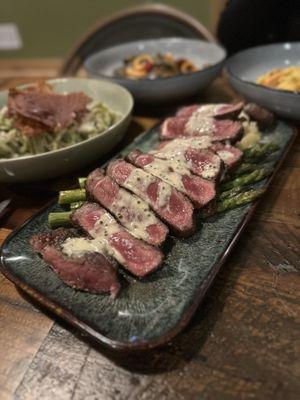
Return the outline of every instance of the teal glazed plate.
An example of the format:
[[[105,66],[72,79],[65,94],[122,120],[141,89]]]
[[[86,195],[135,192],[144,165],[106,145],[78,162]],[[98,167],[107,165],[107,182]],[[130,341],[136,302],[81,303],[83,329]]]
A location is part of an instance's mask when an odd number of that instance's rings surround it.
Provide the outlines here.
[[[55,313],[102,343],[113,348],[128,350],[147,349],[166,344],[188,323],[250,218],[257,204],[254,202],[202,221],[199,215],[197,219],[198,228],[196,233],[188,239],[180,239],[170,236],[164,248],[165,260],[161,268],[143,280],[136,280],[122,272],[124,284],[119,296],[114,300],[106,295],[95,295],[75,290],[65,285],[43,260],[33,251],[28,242],[29,238],[34,234],[47,229],[47,216],[50,211],[59,210],[59,206],[53,205],[42,211],[9,236],[3,245],[1,255],[2,272],[10,280],[31,296]],[[264,135],[264,141],[272,140],[278,144],[279,150],[270,157],[269,163],[275,166],[274,171],[278,169],[296,136],[295,130],[283,122],[279,122],[272,132]],[[158,143],[158,127],[155,127],[137,138],[132,144],[122,151],[122,157],[135,147],[147,152]],[[275,173],[271,176],[258,184],[268,186]]]

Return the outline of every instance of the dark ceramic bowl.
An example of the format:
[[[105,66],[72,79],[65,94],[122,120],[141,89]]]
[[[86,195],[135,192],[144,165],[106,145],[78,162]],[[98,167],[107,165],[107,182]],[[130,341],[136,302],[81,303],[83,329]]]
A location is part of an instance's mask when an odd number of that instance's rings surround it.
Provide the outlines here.
[[[266,87],[256,83],[256,79],[272,69],[300,65],[300,42],[283,43],[261,46],[242,51],[229,58],[226,63],[226,70],[231,84],[235,90],[249,100],[266,107],[280,116],[295,120],[300,120],[300,93],[291,91],[274,89]]]
[[[195,39],[173,38],[165,38],[161,39],[147,40],[131,42],[109,48],[96,53],[87,58],[84,64],[86,70],[90,77],[104,79],[117,83],[127,88],[132,94],[137,102],[150,104],[173,103],[182,101],[198,93],[202,89],[206,87],[218,74],[222,67],[226,56],[225,50],[221,47],[215,44]],[[196,72],[176,76],[167,78],[133,80],[114,76],[114,71],[123,65],[123,60],[129,56],[147,52],[151,54],[171,52],[176,58],[186,58],[192,61],[197,67],[202,69]],[[205,65],[210,66],[202,68]]]

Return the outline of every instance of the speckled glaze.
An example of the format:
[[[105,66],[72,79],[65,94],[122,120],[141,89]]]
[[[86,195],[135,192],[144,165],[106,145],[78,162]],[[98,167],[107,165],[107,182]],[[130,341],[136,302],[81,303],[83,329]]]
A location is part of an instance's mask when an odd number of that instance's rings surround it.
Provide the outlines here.
[[[60,207],[54,205],[35,216],[7,239],[3,246],[1,255],[2,271],[6,276],[28,293],[56,313],[103,343],[112,347],[129,350],[150,348],[167,342],[187,324],[250,217],[254,209],[254,204],[244,206],[205,220],[197,217],[198,231],[188,239],[178,239],[170,236],[164,247],[165,260],[161,268],[146,279],[139,281],[122,272],[123,287],[118,298],[113,301],[108,295],[94,295],[74,290],[64,284],[29,246],[28,241],[32,234],[47,229],[47,213]],[[283,159],[295,135],[293,129],[284,123],[279,123],[274,131],[265,135],[266,140],[275,140],[281,149],[273,155],[269,162],[278,166]],[[145,151],[152,148],[158,140],[157,127],[142,135],[123,151],[122,156],[134,148],[138,148]],[[266,186],[272,178],[258,184]]]

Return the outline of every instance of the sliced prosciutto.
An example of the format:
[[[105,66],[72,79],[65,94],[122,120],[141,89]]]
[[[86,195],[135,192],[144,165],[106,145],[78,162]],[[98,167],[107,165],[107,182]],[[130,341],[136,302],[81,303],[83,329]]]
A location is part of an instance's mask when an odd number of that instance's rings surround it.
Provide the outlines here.
[[[202,137],[198,138],[198,143],[189,142],[185,139],[176,139],[172,141],[166,141],[164,146],[161,146],[157,151],[151,152],[157,158],[165,160],[170,160],[175,163],[182,165],[193,173],[205,179],[216,180],[220,177],[223,167],[223,163],[219,156],[207,149],[213,144],[206,135]]]
[[[176,116],[181,117],[189,117],[196,112],[201,113],[202,117],[228,118],[237,117],[239,113],[243,110],[244,104],[243,102],[232,104],[210,104],[204,105],[196,104],[184,107],[179,110],[176,114]]]
[[[25,89],[13,88],[9,90],[8,99],[8,115],[14,117],[14,127],[20,129],[24,135],[31,137],[39,134],[43,132],[53,132],[58,129],[67,128],[75,122],[79,122],[87,111],[87,105],[93,100],[81,92],[63,94],[55,93],[51,85],[44,82],[39,84],[29,86]]]
[[[139,150],[135,150],[128,155],[128,159],[136,166],[142,168],[149,173],[169,184],[181,192],[188,196],[198,209],[207,204],[214,199],[216,194],[214,182],[211,182],[194,175],[190,173],[189,169],[177,160],[168,160],[156,158],[153,154],[142,154]]]
[[[121,159],[111,162],[108,166],[107,171],[107,175],[113,179],[121,186],[129,190],[146,201],[162,220],[168,224],[173,230],[181,236],[188,236],[194,231],[195,225],[193,215],[193,206],[187,198],[170,185],[155,177],[151,174]]]
[[[227,141],[234,142],[238,140],[242,134],[243,130],[242,122],[223,119],[225,120],[220,120],[210,117],[204,117],[196,112],[189,117],[171,117],[166,119],[162,124],[160,134],[161,139],[169,140],[180,137],[186,137],[208,135],[211,137],[212,141]]]
[[[121,225],[122,225],[134,236],[139,239],[143,239],[148,243],[154,245],[161,245],[165,240],[169,229],[156,216],[147,203],[135,195],[122,188],[112,179],[108,176],[105,176],[100,169],[95,169],[88,177],[86,183],[86,189],[90,197],[103,206],[114,215]]]
[[[143,277],[152,272],[162,263],[162,252],[156,248],[147,244],[142,241],[135,238],[122,227],[106,210],[95,203],[84,203],[81,207],[73,212],[71,218],[72,222],[81,228],[93,238],[92,240],[86,239],[87,243],[83,244],[111,256],[119,262],[123,266],[134,275],[138,277]],[[75,244],[69,242],[71,248]]]
[[[45,262],[50,265],[64,283],[74,288],[92,293],[110,293],[112,297],[116,296],[120,288],[120,284],[118,281],[115,265],[111,260],[100,253],[93,251],[83,252],[77,251],[77,254],[68,255],[64,253],[64,245],[67,240],[88,240],[79,237],[78,232],[74,229],[59,228],[52,231],[43,232],[33,236],[30,240],[31,245],[35,251],[41,254]]]

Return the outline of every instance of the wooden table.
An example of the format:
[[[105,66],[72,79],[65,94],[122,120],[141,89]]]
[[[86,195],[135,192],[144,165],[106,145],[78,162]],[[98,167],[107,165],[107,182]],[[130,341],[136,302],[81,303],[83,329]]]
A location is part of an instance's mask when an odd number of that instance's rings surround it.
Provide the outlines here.
[[[0,399],[56,400],[81,399],[156,399],[298,399],[300,395],[299,296],[300,289],[299,264],[299,200],[300,142],[298,138],[259,209],[187,329],[165,348],[133,355],[113,353],[100,347],[49,314],[43,312],[35,306],[6,279],[0,274]],[[0,241],[53,197],[46,185],[31,186],[1,186],[1,198],[13,198],[13,209],[7,217],[1,220]],[[55,75],[56,65],[31,62],[17,67],[18,79],[5,79],[0,70],[0,82],[3,88],[31,79],[31,68],[37,72],[35,76]],[[201,97],[201,101],[227,101],[236,97],[223,79],[219,78]],[[136,118],[129,132],[132,133],[152,125],[155,119]],[[65,177],[48,185],[50,190],[58,189],[73,182],[72,177]]]

